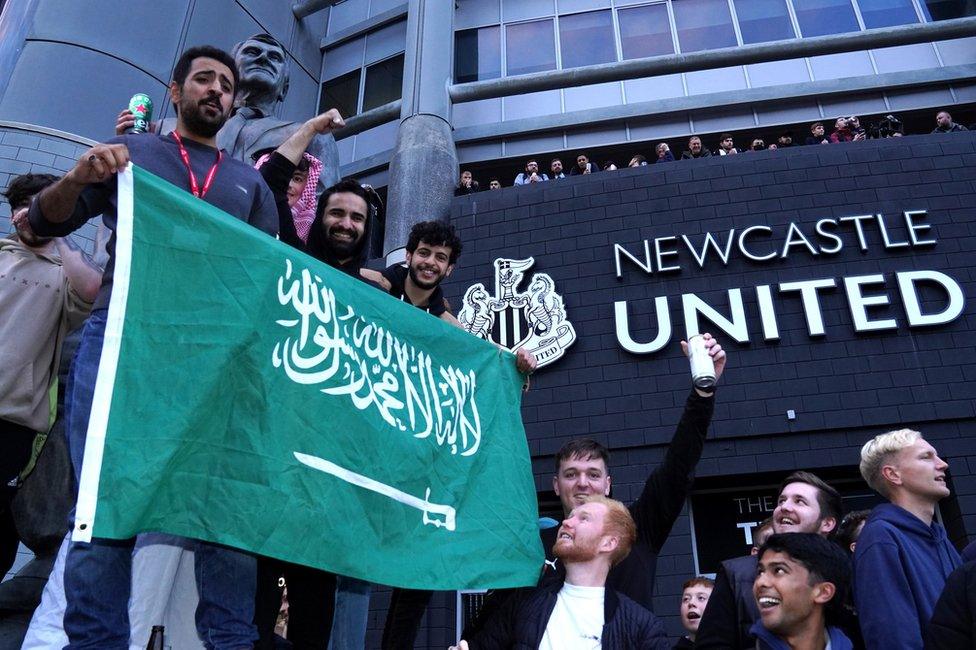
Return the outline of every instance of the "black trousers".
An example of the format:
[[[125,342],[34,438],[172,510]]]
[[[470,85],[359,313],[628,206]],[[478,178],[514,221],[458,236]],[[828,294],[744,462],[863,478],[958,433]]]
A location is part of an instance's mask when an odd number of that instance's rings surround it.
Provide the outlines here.
[[[20,540],[11,511],[11,504],[17,489],[13,483],[30,460],[35,436],[35,432],[23,426],[4,420],[0,420],[0,577],[5,576],[14,563]]]
[[[279,578],[284,577],[288,594],[288,618],[287,639],[292,643],[294,650],[327,650],[330,638],[335,606],[336,576],[331,573],[266,557],[258,557],[257,584],[254,621],[260,636],[254,650],[274,650],[274,627],[281,604],[282,590],[278,585]]]
[[[431,598],[433,591],[426,591],[394,588],[384,628],[382,640],[382,650],[413,650],[419,626]]]

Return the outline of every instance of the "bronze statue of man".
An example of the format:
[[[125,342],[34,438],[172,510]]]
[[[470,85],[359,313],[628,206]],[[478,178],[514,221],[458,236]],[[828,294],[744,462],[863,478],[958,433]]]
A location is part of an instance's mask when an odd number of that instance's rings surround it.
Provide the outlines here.
[[[236,158],[252,163],[256,153],[278,147],[300,127],[302,123],[281,120],[273,116],[275,105],[284,100],[288,90],[289,80],[286,51],[280,43],[267,33],[251,36],[237,44],[231,51],[239,70],[240,78],[235,97],[235,113],[218,132],[217,145]],[[339,181],[339,163],[337,146],[332,134],[316,136],[306,150],[324,164],[319,179],[319,191]]]

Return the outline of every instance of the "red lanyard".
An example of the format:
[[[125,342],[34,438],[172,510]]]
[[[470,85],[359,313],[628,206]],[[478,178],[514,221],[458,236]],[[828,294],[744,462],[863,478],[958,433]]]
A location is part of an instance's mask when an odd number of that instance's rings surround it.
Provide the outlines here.
[[[192,169],[187,150],[184,146],[180,135],[174,130],[172,134],[178,145],[181,158],[189,173],[189,180],[191,192],[194,196],[202,199],[208,192],[213,182],[217,170],[222,158],[222,151],[218,149],[216,161],[210,169],[206,176],[202,190],[200,189],[197,179]]]

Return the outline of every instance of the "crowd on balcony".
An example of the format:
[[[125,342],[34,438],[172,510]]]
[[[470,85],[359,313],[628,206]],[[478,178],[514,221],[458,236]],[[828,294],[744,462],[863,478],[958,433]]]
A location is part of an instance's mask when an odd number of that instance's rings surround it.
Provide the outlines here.
[[[827,125],[819,121],[809,125],[806,136],[798,136],[793,129],[784,130],[774,142],[766,142],[764,138],[750,138],[738,147],[732,133],[723,133],[718,136],[714,150],[706,146],[701,136],[691,135],[680,154],[673,153],[668,142],[661,142],[656,145],[650,160],[642,153],[634,153],[625,166],[634,167],[711,157],[806,146],[823,145],[898,137],[905,135],[904,123],[893,115],[886,115],[864,126],[858,116],[843,116],[836,119],[830,132]],[[560,157],[550,159],[548,172],[541,169],[539,159],[533,158],[526,160],[524,168],[515,175],[512,186],[528,185],[572,176],[617,170],[619,167],[614,160],[592,161],[585,152],[579,152],[568,170]],[[935,127],[930,133],[943,133],[976,130],[976,123],[967,127],[954,121],[949,111],[941,110],[936,114]],[[483,189],[470,170],[463,170],[455,190],[455,196],[477,193]],[[491,177],[487,189],[501,189],[504,185],[501,178]]]

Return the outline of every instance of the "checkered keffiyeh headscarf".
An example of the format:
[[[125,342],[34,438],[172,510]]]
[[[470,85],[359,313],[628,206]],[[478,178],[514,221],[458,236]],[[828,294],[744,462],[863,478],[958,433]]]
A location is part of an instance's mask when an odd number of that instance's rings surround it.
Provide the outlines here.
[[[306,152],[302,155],[309,163],[308,178],[304,189],[297,203],[291,208],[293,219],[297,234],[303,242],[307,241],[310,228],[315,216],[317,201],[316,190],[320,174],[323,166],[321,161]],[[254,168],[259,169],[270,158],[270,154],[264,154],[257,161]]]

